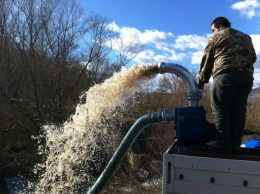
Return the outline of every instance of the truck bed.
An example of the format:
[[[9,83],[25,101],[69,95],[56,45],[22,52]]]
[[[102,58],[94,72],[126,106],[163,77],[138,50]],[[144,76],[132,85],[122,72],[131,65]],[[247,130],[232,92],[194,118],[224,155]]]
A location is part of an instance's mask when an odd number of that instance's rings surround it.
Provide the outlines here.
[[[197,150],[195,151],[185,147],[180,147],[173,145],[168,149],[164,155],[163,172],[163,194],[177,194],[181,193],[190,194],[240,194],[248,193],[253,194],[260,194],[260,149],[252,149],[242,148],[237,155],[231,155],[221,154],[217,152],[204,150]]]

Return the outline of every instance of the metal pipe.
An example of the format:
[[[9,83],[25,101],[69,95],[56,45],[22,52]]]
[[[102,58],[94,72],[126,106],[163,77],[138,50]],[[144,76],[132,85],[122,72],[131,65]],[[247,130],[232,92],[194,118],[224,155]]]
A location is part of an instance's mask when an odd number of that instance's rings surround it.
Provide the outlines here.
[[[201,98],[201,92],[198,90],[196,82],[192,75],[187,69],[182,66],[178,65],[179,64],[161,62],[161,63],[158,64],[158,69],[159,73],[173,73],[180,77],[184,80],[188,87],[188,91],[186,95],[186,97],[189,103],[189,106],[199,106],[199,102]]]
[[[118,147],[114,154],[101,174],[95,183],[87,193],[88,194],[96,194],[101,192],[101,191],[104,187],[114,171],[117,167],[128,150],[142,131],[143,131],[144,127],[152,123],[167,121],[173,121],[175,117],[175,112],[173,111],[167,111],[165,110],[161,112],[156,112],[147,114],[139,118],[130,129]]]

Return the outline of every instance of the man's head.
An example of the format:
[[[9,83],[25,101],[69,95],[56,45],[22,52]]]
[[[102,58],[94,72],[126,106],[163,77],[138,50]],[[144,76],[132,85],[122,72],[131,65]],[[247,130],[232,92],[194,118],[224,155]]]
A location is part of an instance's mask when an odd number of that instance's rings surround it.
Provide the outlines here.
[[[211,23],[211,29],[213,33],[216,33],[225,28],[231,27],[231,24],[227,18],[223,17],[218,17],[214,19]]]

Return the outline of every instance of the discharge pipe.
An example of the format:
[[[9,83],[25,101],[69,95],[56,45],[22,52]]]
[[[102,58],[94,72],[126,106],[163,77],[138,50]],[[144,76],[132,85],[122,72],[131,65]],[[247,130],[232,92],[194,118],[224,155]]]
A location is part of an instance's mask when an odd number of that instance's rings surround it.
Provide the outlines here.
[[[117,167],[128,150],[132,145],[136,139],[146,126],[152,123],[172,121],[175,119],[175,113],[176,112],[172,111],[163,110],[162,112],[155,112],[144,115],[137,120],[130,129],[120,144],[110,160],[105,168],[95,183],[87,193],[88,194],[96,194],[100,193],[106,184],[110,177]]]
[[[199,102],[201,99],[201,92],[198,90],[196,82],[192,75],[187,69],[180,65],[172,63],[168,63],[162,62],[158,64],[158,69],[159,73],[163,74],[164,73],[173,73],[180,77],[184,80],[188,87],[188,91],[186,94],[186,98],[188,101],[188,106],[199,106]]]

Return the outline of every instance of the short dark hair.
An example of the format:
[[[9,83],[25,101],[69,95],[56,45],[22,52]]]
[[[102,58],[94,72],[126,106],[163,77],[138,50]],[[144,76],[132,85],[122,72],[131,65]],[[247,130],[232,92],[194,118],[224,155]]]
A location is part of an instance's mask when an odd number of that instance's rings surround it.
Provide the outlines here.
[[[216,28],[220,28],[220,26],[225,27],[231,27],[231,23],[230,22],[227,18],[223,17],[218,17],[214,19],[211,23],[211,25],[213,25],[213,23]]]

